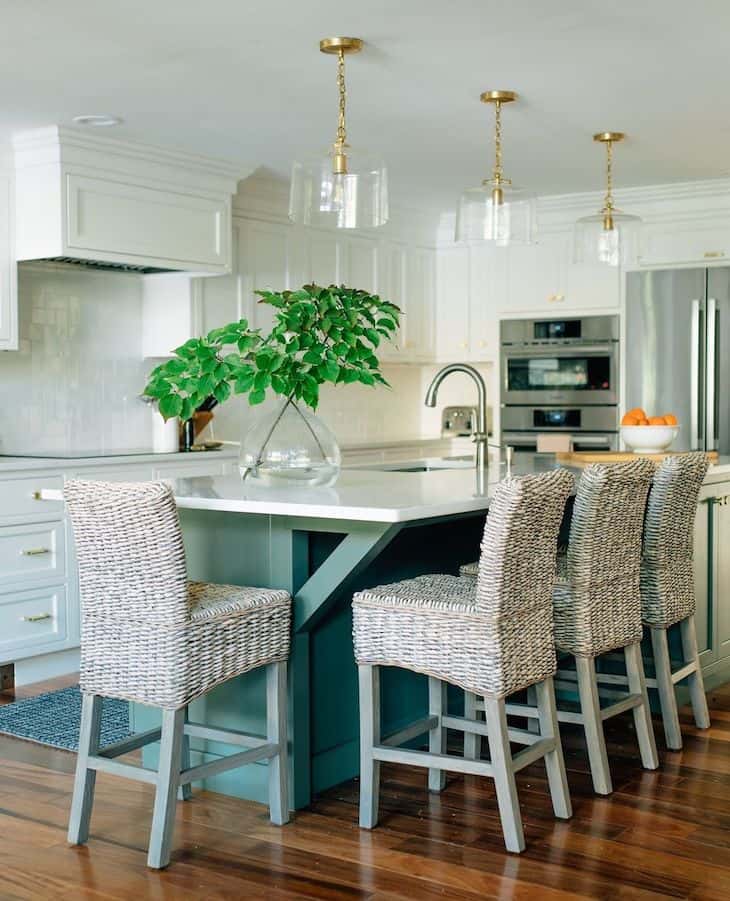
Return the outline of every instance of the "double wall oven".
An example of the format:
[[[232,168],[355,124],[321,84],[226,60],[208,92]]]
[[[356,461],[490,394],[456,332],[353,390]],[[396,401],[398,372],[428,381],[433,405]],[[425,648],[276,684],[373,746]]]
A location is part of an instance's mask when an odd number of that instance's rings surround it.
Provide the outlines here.
[[[518,449],[535,450],[541,434],[563,434],[569,436],[575,450],[616,449],[618,445],[619,324],[617,315],[568,318],[505,320],[501,322],[501,421],[502,441]]]

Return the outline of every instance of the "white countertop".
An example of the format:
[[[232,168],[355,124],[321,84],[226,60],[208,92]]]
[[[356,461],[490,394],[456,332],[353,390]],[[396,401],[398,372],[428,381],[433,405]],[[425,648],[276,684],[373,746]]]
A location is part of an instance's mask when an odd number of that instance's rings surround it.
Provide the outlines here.
[[[74,470],[85,467],[124,465],[136,463],[173,463],[197,461],[211,461],[211,459],[226,459],[237,458],[239,451],[237,447],[224,447],[219,450],[202,452],[150,453],[109,454],[95,457],[76,457],[68,456],[56,457],[0,456],[0,473],[18,471],[57,470]]]
[[[336,484],[330,488],[280,488],[260,487],[251,482],[242,482],[239,476],[182,478],[171,482],[179,508],[210,510],[241,513],[394,523],[472,512],[486,511],[493,488],[505,475],[505,465],[494,463],[488,473],[487,484],[480,489],[474,467],[469,465],[454,469],[438,468],[425,472],[401,472],[363,467],[343,469]],[[523,454],[513,469],[514,474],[550,470],[556,466],[553,456]]]

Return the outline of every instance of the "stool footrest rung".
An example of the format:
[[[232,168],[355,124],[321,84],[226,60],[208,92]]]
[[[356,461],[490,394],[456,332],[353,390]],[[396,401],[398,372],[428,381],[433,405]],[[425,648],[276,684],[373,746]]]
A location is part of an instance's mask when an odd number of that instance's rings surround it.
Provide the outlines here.
[[[161,736],[161,728],[155,728],[141,733],[137,733],[125,739],[119,741],[100,750],[97,756],[109,759],[115,758],[131,752],[159,740]]]
[[[485,761],[401,748],[394,748],[381,745],[377,745],[372,750],[373,758],[378,761],[403,764],[460,773],[493,777],[492,763]]]
[[[382,744],[388,746],[395,747],[421,735],[428,731],[437,727],[439,723],[439,719],[436,715],[426,717],[411,724],[410,725],[390,734],[382,739]]]
[[[104,757],[94,755],[88,757],[86,766],[90,769],[122,777],[154,784],[157,782],[158,774],[156,770],[130,764],[123,763],[116,760]]]
[[[672,682],[675,684],[698,670],[698,661],[693,660],[672,673]]]
[[[184,733],[191,737],[195,737],[248,748],[259,748],[268,744],[268,739],[264,736],[256,734],[251,734],[236,730],[216,728],[190,722],[184,725]]]
[[[279,744],[271,743],[214,760],[183,771],[179,775],[178,784],[183,785],[194,781],[198,781],[223,772],[265,759],[269,759],[279,754]]]

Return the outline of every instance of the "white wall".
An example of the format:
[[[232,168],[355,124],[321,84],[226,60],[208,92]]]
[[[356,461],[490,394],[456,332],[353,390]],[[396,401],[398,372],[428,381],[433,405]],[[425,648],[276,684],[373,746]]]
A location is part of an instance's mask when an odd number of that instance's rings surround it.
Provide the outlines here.
[[[148,446],[151,439],[151,413],[139,399],[148,366],[141,358],[141,277],[132,274],[83,271],[73,266],[33,263],[18,266],[20,350],[0,354],[0,408],[3,412],[0,428],[0,453],[134,448]]]

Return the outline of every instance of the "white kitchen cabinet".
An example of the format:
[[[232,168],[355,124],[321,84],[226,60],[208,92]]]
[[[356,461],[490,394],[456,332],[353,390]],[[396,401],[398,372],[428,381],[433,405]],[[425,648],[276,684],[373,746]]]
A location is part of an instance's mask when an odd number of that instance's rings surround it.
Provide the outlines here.
[[[469,322],[470,290],[469,270],[470,249],[465,247],[439,250],[437,262],[437,316],[438,328],[437,351],[439,360],[450,361],[463,360],[469,355]]]
[[[406,286],[405,315],[403,319],[403,327],[405,335],[404,350],[409,361],[426,362],[435,359],[435,305],[436,293],[435,289],[436,271],[434,252],[427,248],[413,248],[408,251],[407,257],[408,261]]]
[[[496,312],[499,298],[503,296],[506,288],[508,258],[503,249],[482,245],[470,248],[469,271],[469,359],[474,361],[496,359],[499,349],[499,333]]]
[[[165,357],[172,356],[172,352],[190,338],[199,335],[202,331],[202,324],[199,320],[200,301],[203,279],[196,279],[186,274],[173,275],[148,275],[143,278],[142,317],[142,355],[146,358]]]
[[[507,268],[505,289],[497,292],[500,317],[527,312],[549,316],[560,315],[562,310],[577,312],[618,308],[620,301],[620,269],[591,263],[579,264],[572,262],[573,250],[572,231],[562,231],[540,235],[540,243],[506,248]]]
[[[702,217],[683,222],[675,220],[656,223],[646,223],[642,228],[639,266],[677,266],[696,263],[730,262],[730,225],[729,216],[720,218],[703,219]]]
[[[14,135],[17,230],[16,235],[17,259],[24,260],[64,257],[152,269],[183,271],[194,273],[224,273],[230,270],[231,199],[239,178],[247,174],[224,162],[57,126]]]
[[[249,320],[251,327],[267,331],[272,327],[274,310],[271,306],[259,303],[259,297],[253,292],[260,290],[280,291],[299,287],[306,280],[302,265],[302,255],[296,252],[294,245],[297,233],[293,227],[283,224],[253,221],[243,221],[240,225],[239,267],[242,279],[243,313]]]
[[[17,266],[15,261],[14,244],[14,191],[12,177],[0,174],[0,350],[18,350],[18,308],[17,285]]]

